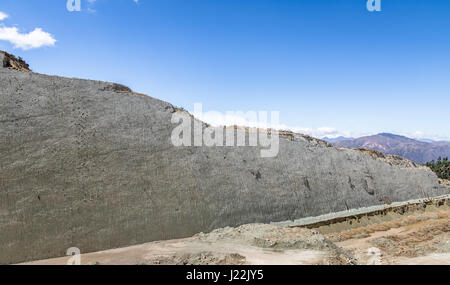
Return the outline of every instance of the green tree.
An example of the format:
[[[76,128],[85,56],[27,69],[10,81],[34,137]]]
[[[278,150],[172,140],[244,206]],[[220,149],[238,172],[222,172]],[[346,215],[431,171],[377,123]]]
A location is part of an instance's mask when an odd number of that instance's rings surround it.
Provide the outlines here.
[[[448,158],[449,157],[443,158],[439,157],[437,161],[434,160],[426,164],[430,169],[436,173],[439,178],[444,179],[450,179],[450,162]]]

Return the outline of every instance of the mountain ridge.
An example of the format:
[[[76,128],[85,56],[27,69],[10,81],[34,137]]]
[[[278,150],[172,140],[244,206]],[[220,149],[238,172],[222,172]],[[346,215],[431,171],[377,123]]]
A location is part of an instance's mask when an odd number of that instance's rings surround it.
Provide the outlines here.
[[[439,141],[427,142],[409,138],[405,136],[388,133],[381,133],[376,135],[362,137],[351,140],[343,140],[332,143],[333,145],[338,147],[361,148],[383,152],[384,154],[401,156],[417,163],[425,164],[427,162],[435,160],[439,157],[446,157],[450,156],[450,142],[444,141]]]

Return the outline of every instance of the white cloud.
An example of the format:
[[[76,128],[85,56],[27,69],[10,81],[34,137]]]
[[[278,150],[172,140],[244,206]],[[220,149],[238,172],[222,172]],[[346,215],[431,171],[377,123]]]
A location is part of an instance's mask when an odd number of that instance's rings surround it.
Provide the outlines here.
[[[279,124],[266,126],[257,120],[257,111],[255,114],[256,118],[251,119],[251,116],[248,116],[244,113],[239,114],[236,112],[229,114],[218,112],[206,111],[201,113],[201,116],[196,115],[192,112],[197,118],[213,126],[232,126],[234,125],[250,127],[263,128],[269,127],[280,130],[288,130],[297,133],[306,134],[318,138],[329,137],[327,138],[348,137],[359,138],[359,137],[375,135],[382,132],[359,132],[340,130],[330,127],[326,127],[312,128],[300,126],[291,126],[283,124]],[[413,133],[391,132],[392,133],[405,136],[410,138],[422,140],[425,139],[429,139],[439,141],[445,140],[450,141],[450,137],[428,133],[418,131]],[[270,124],[270,115],[268,119],[268,124]],[[383,131],[388,133],[391,131]]]
[[[13,44],[14,48],[19,48],[25,50],[27,50],[35,48],[39,48],[45,46],[53,46],[56,41],[51,34],[44,31],[40,28],[36,28],[32,31],[28,33],[21,33],[17,27],[7,27],[0,23],[0,40],[7,41]],[[5,13],[0,11],[0,21],[5,19],[9,16]]]
[[[450,137],[443,135],[428,133],[421,131],[416,131],[412,133],[401,133],[399,134],[410,138],[421,140],[425,140],[444,141],[450,141]]]
[[[87,1],[89,6],[86,11],[87,11],[88,13],[95,14],[97,11],[93,8],[95,4],[98,1],[96,0],[89,0]],[[136,3],[137,4],[139,4],[139,0],[134,0],[132,1]]]
[[[91,4],[95,3],[97,0],[88,0],[88,3]],[[139,0],[133,0],[137,5],[139,2]]]
[[[53,46],[56,41],[49,33],[45,32],[40,28],[35,28],[32,32],[26,33],[20,33],[17,27],[6,27],[2,26],[4,27],[0,27],[0,40],[7,41],[14,45],[15,48],[19,48],[25,50],[27,50],[35,48],[39,48],[45,46]]]
[[[4,19],[8,18],[8,15],[5,13],[1,11],[0,12],[0,21],[4,20]]]
[[[248,127],[261,128],[271,128],[281,130],[285,130],[308,135],[319,138],[328,137],[334,138],[340,136],[347,136],[356,135],[349,132],[340,132],[334,128],[328,127],[312,128],[297,126],[290,126],[283,124],[271,124],[270,113],[268,111],[268,117],[267,124],[258,120],[258,112],[229,112],[225,113],[211,111],[198,114],[190,112],[199,119],[213,126],[231,126],[235,125]],[[364,134],[359,134],[357,135],[361,136]]]

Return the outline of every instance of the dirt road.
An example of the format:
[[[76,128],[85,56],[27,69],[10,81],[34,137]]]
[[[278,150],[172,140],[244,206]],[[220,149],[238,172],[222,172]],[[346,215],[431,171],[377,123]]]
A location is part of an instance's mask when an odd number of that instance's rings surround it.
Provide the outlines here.
[[[155,265],[163,264],[184,265],[188,264],[199,265],[221,264],[234,265],[250,264],[255,265],[291,265],[299,264],[306,265],[397,264],[435,264],[450,265],[450,200],[447,198],[407,203],[366,212],[362,211],[348,212],[353,215],[344,216],[341,212],[334,219],[310,222],[301,226],[284,225],[250,224],[235,228],[227,228],[219,229],[207,234],[201,233],[189,238],[157,242],[81,255],[81,264],[93,265],[128,264]],[[63,265],[67,263],[69,257],[31,262],[27,264]]]

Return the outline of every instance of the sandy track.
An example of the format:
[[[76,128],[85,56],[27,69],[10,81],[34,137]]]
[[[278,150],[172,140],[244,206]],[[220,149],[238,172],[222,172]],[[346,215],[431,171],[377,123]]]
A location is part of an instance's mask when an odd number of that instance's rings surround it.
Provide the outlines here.
[[[207,234],[201,233],[190,238],[149,243],[136,246],[85,254],[81,255],[81,263],[89,265],[98,264],[106,265],[113,264],[139,264],[146,265],[163,264],[182,265],[189,264],[204,265],[209,264],[256,265],[289,265],[338,264],[346,264],[351,261],[339,248],[322,235],[315,231],[301,228],[291,228],[260,224],[251,224],[235,228],[226,228],[217,230]],[[62,265],[67,263],[68,257],[25,263],[37,265]]]

